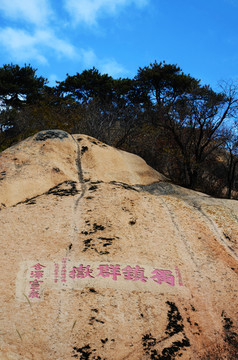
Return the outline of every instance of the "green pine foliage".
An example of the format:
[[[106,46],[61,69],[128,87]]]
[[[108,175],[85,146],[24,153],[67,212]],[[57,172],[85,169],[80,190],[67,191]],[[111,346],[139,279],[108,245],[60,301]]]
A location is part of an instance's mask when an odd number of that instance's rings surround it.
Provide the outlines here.
[[[109,144],[140,155],[154,168],[168,176],[177,184],[208,193],[215,196],[233,198],[238,194],[237,166],[238,160],[237,119],[238,99],[237,85],[233,83],[223,85],[220,92],[216,92],[208,85],[202,86],[200,80],[184,73],[178,65],[155,62],[139,69],[135,77],[115,79],[107,74],[102,74],[94,67],[72,76],[67,75],[65,80],[57,83],[56,87],[47,87],[47,79],[36,75],[37,70],[28,65],[21,67],[17,65],[4,65],[0,69],[0,151],[41,130],[58,128],[72,133],[85,133]]]

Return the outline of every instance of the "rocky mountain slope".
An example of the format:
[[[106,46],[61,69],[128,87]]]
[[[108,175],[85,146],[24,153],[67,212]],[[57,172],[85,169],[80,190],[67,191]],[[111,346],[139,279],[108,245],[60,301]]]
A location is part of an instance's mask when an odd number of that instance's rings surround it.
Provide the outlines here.
[[[151,168],[139,157],[113,148],[85,135],[70,135],[62,131],[50,130],[41,132],[0,154],[0,242],[1,246],[0,277],[0,360],[61,360],[76,359],[103,360],[235,359],[237,344],[237,263],[238,203],[233,200],[218,199],[174,185],[166,178]]]

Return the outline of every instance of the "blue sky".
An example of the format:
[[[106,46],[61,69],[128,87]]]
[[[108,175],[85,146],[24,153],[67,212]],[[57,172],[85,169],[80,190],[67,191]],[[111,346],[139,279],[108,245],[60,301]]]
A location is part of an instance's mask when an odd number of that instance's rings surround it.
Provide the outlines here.
[[[67,73],[72,75],[95,66],[103,73],[107,73],[115,78],[122,77],[134,77],[139,67],[145,67],[156,60],[179,65],[186,74],[190,74],[215,88],[218,81],[223,80],[238,79],[238,0],[59,0],[0,0],[0,33],[1,61],[0,65],[12,63],[22,66],[26,63],[38,69],[37,76],[41,75],[49,79],[51,85],[55,85],[55,80],[63,81]]]

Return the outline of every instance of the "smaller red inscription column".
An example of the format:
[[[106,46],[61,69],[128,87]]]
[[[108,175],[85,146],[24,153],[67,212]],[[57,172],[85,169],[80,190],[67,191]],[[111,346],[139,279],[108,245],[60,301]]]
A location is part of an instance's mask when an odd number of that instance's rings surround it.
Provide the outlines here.
[[[61,274],[61,282],[66,283],[67,279],[66,278],[67,271],[66,267],[67,263],[67,259],[65,258],[62,259]]]
[[[29,281],[30,287],[29,298],[35,298],[40,299],[40,293],[39,295],[40,288],[40,284],[43,283],[43,280],[38,280],[42,278],[43,278],[45,266],[42,265],[38,263],[31,268],[35,269],[31,271],[30,279],[31,278],[35,280]]]
[[[59,274],[59,264],[58,263],[54,263],[54,282],[57,283],[58,282]]]

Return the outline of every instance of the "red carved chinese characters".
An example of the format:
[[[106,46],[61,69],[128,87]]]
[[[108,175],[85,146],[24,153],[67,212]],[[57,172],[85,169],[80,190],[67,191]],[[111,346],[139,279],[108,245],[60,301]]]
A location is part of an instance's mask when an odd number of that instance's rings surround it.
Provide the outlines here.
[[[174,276],[173,276],[171,271],[169,270],[156,269],[151,273],[155,275],[151,277],[153,280],[159,284],[163,284],[161,283],[164,282],[172,286],[174,286],[175,285]]]
[[[139,280],[143,282],[147,282],[148,277],[145,277],[144,273],[145,269],[138,266],[134,267],[128,266],[125,267],[127,268],[122,269],[123,275],[124,275],[124,279],[127,280],[137,281]]]
[[[30,278],[34,278],[34,280],[30,281],[29,280],[30,287],[29,298],[38,298],[39,300],[40,296],[39,292],[40,290],[40,283],[43,283],[43,281],[38,279],[43,278],[44,273],[44,269],[42,268],[46,267],[38,263],[35,265],[31,267],[35,269],[31,272]]]
[[[40,288],[40,283],[43,283],[43,281],[39,281],[36,279],[33,281],[31,281],[29,282],[31,287],[30,288],[29,298],[38,298],[39,300],[40,296],[39,292]]]
[[[65,282],[67,281],[66,278],[66,266],[67,260],[68,259],[64,258],[62,260],[61,276],[61,282]]]
[[[54,263],[54,282],[57,283],[58,282],[59,268],[59,264],[58,263]]]
[[[111,276],[114,281],[117,281],[117,277],[120,276],[121,276],[120,269],[120,265],[106,265],[102,264],[104,265],[99,265],[98,271],[99,269],[99,274],[96,276],[102,276],[104,278]]]
[[[82,264],[77,267],[73,267],[73,270],[69,272],[69,276],[73,279],[78,278],[87,278],[85,277],[95,278],[90,274],[94,271],[91,269],[90,270],[90,265],[84,266]]]
[[[94,281],[101,278],[101,280],[106,279],[116,281],[120,280],[121,285],[123,281],[139,282],[145,284],[154,281],[159,285],[163,284],[166,286],[175,286],[175,278],[176,280],[176,285],[183,286],[182,277],[180,271],[176,265],[174,271],[161,269],[146,270],[145,268],[138,265],[133,266],[129,265],[124,266],[117,264],[98,264],[97,270],[91,265],[80,264],[76,266],[71,266],[71,269],[67,269],[67,259],[63,257],[61,263],[54,263],[52,271],[45,273],[46,266],[39,263],[32,266],[30,270],[29,281],[29,285],[30,289],[28,297],[31,298],[40,299],[42,290],[41,287],[43,282],[46,281],[50,273],[55,284],[61,282],[64,287],[67,287],[66,280],[73,279],[76,283],[76,279],[86,279],[89,281]],[[150,276],[147,274],[151,271]],[[71,281],[68,286],[72,285]],[[78,284],[83,282],[79,281]]]
[[[36,278],[38,279],[43,277],[43,272],[44,274],[43,268],[46,267],[42,265],[38,263],[39,264],[37,264],[31,267],[35,269],[32,272],[31,270],[31,274],[30,277],[32,278]]]

